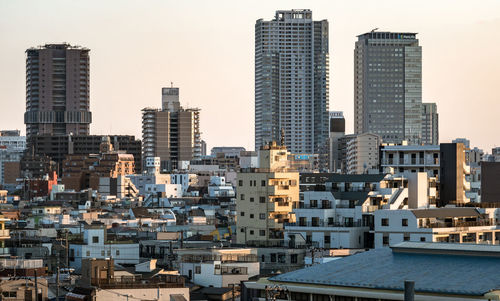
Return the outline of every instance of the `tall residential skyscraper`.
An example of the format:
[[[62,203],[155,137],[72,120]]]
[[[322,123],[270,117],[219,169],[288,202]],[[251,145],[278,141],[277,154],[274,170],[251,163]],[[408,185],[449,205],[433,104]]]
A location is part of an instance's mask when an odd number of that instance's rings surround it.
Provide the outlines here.
[[[146,108],[142,110],[143,155],[144,161],[149,157],[160,157],[161,170],[170,170],[177,169],[179,161],[189,161],[200,158],[201,154],[201,142],[199,124],[199,116],[200,110],[196,108],[186,109],[180,106],[179,97],[179,88],[162,88],[162,109]]]
[[[437,107],[436,103],[422,103],[422,144],[435,145],[439,144],[439,135],[438,118]]]
[[[354,110],[355,114],[354,127],[356,134],[365,133],[373,133],[379,135],[386,143],[399,143],[403,140],[407,140],[411,144],[420,144],[422,139],[422,111],[421,107],[422,101],[422,50],[415,33],[372,32],[358,35],[358,40],[355,44],[354,57]]]
[[[89,49],[67,44],[49,44],[26,50],[26,111],[24,117],[27,139],[40,134],[59,135],[73,134],[78,135],[89,135],[91,119],[89,95]]]
[[[329,63],[328,20],[313,21],[311,10],[281,10],[276,12],[275,17],[272,21],[257,20],[255,27],[255,149],[272,141],[279,141],[282,129],[285,133],[285,144],[288,150],[294,153],[316,153],[328,137],[329,83]]]

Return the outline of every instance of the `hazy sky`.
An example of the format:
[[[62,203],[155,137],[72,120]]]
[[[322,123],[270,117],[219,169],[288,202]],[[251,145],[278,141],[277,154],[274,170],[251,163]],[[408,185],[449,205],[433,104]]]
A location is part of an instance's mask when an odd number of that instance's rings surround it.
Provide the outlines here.
[[[129,134],[141,137],[141,108],[161,106],[161,87],[173,83],[180,88],[182,106],[200,107],[202,136],[209,146],[242,146],[253,149],[254,134],[254,23],[259,18],[272,19],[276,9],[311,8],[315,20],[328,19],[330,26],[330,109],[345,111],[348,133],[353,131],[353,51],[356,35],[378,28],[385,31],[416,31],[423,49],[423,101],[437,102],[440,121],[440,141],[445,142],[457,137],[468,137],[473,146],[479,146],[490,152],[492,147],[500,144],[499,126],[500,98],[500,0],[464,1],[455,0],[381,1],[259,1],[210,1],[206,0],[194,1],[183,0],[167,1],[102,1],[46,0],[42,1],[0,0],[0,129],[25,129],[23,118],[25,107],[25,50],[30,47],[50,43],[66,42],[91,48],[91,109],[93,113],[92,134]]]

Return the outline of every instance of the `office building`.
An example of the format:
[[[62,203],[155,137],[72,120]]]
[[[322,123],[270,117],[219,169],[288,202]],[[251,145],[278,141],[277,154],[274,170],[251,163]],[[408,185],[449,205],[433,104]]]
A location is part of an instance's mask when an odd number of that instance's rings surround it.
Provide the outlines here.
[[[162,109],[146,108],[142,109],[142,124],[143,144],[142,149],[144,158],[151,157],[160,157],[161,166],[161,170],[172,170],[177,169],[180,161],[189,161],[200,158],[202,150],[202,145],[200,135],[199,120],[200,110],[196,108],[184,109],[179,102],[179,88],[171,88],[162,88]]]
[[[328,137],[329,83],[329,57],[328,20],[313,21],[311,10],[280,10],[275,13],[275,18],[269,21],[260,19],[256,21],[255,30],[255,145],[256,151],[261,146],[280,139],[281,131],[285,131],[285,144],[290,153],[315,154]]]
[[[26,125],[26,135],[28,139],[33,136],[46,134],[53,135],[65,135],[69,134],[82,135],[88,135],[90,131],[90,125],[92,118],[90,110],[89,87],[90,80],[89,59],[89,49],[78,46],[72,46],[68,44],[45,44],[47,45],[26,49],[26,111],[24,117],[24,121]]]
[[[435,145],[439,144],[439,135],[438,118],[437,107],[436,103],[422,103],[422,139],[421,143],[428,145]]]
[[[498,185],[500,177],[500,162],[480,162],[481,172],[480,186],[481,198],[481,202],[488,203],[495,203],[500,202],[500,185]]]
[[[0,186],[13,188],[16,184],[17,180],[20,176],[20,162],[26,147],[26,136],[20,136],[20,131],[0,131]]]
[[[326,143],[326,152],[320,152],[322,157],[326,153],[326,163],[323,163],[323,160],[320,159],[320,169],[324,170],[327,169],[331,172],[335,173],[341,171],[342,167],[342,159],[340,153],[341,152],[339,142],[340,138],[345,135],[345,119],[342,111],[329,111],[329,136]],[[327,168],[323,168],[323,164],[327,164]]]
[[[237,230],[236,239],[238,244],[242,244],[262,246],[272,246],[281,245],[284,238],[284,224],[295,221],[292,210],[299,200],[299,173],[288,168],[289,163],[287,158],[289,154],[285,146],[279,146],[274,141],[268,145],[262,146],[259,152],[259,168],[245,170],[237,174],[237,196],[236,209],[238,214],[236,226]]]
[[[356,134],[369,132],[379,135],[385,143],[397,143],[407,140],[411,144],[420,144],[422,139],[422,50],[415,33],[377,32],[373,31],[358,36],[358,40],[355,44],[354,57],[354,111],[355,115],[354,128]]]

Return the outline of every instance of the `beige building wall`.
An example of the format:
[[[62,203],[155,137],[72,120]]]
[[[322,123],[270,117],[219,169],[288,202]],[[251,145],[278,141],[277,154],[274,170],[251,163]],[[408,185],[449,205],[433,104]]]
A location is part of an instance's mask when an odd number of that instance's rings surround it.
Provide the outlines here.
[[[135,289],[131,288],[128,289],[124,288],[122,289],[100,289],[96,291],[96,301],[112,300],[116,301],[143,300],[151,300],[166,301],[170,301],[172,295],[180,295],[184,296],[185,300],[190,301],[189,288],[139,288]]]
[[[292,212],[299,200],[299,173],[288,169],[287,155],[289,154],[284,147],[278,146],[275,143],[270,146],[265,146],[259,152],[259,159],[260,163],[259,168],[246,172],[240,172],[237,176],[237,244],[245,244],[255,242],[279,242],[283,240],[284,236],[284,224],[288,222],[295,222],[295,218]]]
[[[367,173],[371,169],[378,169],[379,165],[379,148],[381,141],[380,137],[374,134],[367,133],[363,134],[355,135],[347,141],[347,174],[362,174]]]

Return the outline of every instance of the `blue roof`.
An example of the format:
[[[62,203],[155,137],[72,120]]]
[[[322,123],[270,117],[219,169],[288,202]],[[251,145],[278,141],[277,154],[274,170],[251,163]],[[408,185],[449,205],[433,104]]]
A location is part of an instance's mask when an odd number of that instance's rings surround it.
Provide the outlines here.
[[[415,280],[415,292],[466,295],[483,295],[493,290],[500,289],[500,258],[476,255],[453,255],[431,254],[407,253],[394,252],[387,247],[361,253],[326,263],[272,277],[268,280],[274,281],[336,286],[365,288],[389,290],[404,290],[404,280]]]

